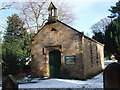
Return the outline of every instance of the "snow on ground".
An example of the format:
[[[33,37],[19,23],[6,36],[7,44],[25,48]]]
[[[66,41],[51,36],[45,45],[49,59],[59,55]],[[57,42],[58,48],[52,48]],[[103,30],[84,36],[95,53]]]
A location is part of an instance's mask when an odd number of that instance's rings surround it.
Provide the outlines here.
[[[30,89],[35,88],[103,88],[103,73],[101,73],[91,79],[89,79],[85,81],[80,80],[66,79],[51,79],[41,80],[37,80],[37,83],[31,83],[19,84],[19,88],[22,89],[22,88],[27,89],[32,88]],[[108,64],[115,62],[113,61],[105,61],[104,64],[105,62],[105,66],[110,65]],[[0,90],[2,89],[1,85],[0,87]]]
[[[19,84],[19,87],[20,89],[25,88],[103,88],[103,73],[101,73],[91,79],[85,80],[87,81],[77,80],[63,79],[52,79],[40,80],[36,83],[29,83],[23,84]]]
[[[114,60],[106,60],[108,61],[104,61],[104,65],[107,66],[112,63],[117,62],[117,60],[113,61]]]

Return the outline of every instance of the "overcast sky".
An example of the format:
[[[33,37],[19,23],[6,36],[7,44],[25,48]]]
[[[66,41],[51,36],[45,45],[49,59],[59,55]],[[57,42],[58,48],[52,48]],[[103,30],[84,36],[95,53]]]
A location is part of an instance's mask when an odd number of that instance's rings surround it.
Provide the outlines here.
[[[74,22],[71,26],[79,31],[83,31],[91,37],[92,36],[91,29],[90,29],[93,24],[97,23],[97,22],[111,14],[108,10],[108,8],[109,10],[111,6],[115,6],[115,3],[119,0],[61,0],[59,1],[63,1],[68,2],[69,1],[70,4],[74,6],[72,10],[73,14],[74,12],[76,16],[76,18]],[[6,17],[7,17],[17,12],[18,11],[14,10],[10,9],[12,10],[5,10],[0,12],[0,24],[2,23],[4,24],[6,19]],[[8,2],[8,0],[1,0],[0,2],[5,1],[3,2],[7,1]],[[22,0],[16,0],[21,2]],[[3,28],[0,28],[0,30],[3,30]],[[13,1],[14,0],[9,0],[9,1]],[[50,0],[53,1],[55,0]],[[26,1],[24,0],[22,1]],[[6,25],[2,25],[4,26]]]

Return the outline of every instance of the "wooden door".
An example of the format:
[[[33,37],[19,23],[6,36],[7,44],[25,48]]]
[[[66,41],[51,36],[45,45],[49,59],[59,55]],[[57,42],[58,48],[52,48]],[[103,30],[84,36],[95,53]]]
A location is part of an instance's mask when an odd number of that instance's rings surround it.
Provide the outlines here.
[[[50,68],[49,66],[50,72],[50,77],[52,78],[56,78],[60,77],[60,73],[61,61],[61,55],[60,51],[56,50],[55,51],[51,51],[49,54],[49,64]]]

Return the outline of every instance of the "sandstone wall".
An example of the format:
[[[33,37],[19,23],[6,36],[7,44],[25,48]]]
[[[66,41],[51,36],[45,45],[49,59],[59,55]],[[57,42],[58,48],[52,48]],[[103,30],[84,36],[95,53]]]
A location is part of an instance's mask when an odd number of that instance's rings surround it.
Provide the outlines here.
[[[103,50],[103,45],[94,40],[89,38],[85,36],[81,33],[66,25],[66,24],[59,22],[55,22],[57,23],[47,24],[41,29],[41,30],[34,38],[32,42],[32,71],[36,74],[40,76],[45,76],[50,77],[49,66],[49,52],[55,50],[59,50],[61,53],[61,75],[59,75],[63,78],[74,78],[85,79],[97,73],[102,70],[103,66],[103,61],[104,57]],[[66,64],[65,61],[65,57],[68,56],[75,56],[76,60],[76,64]]]
[[[92,76],[100,72],[104,67],[104,53],[103,48],[104,50],[103,46],[104,48],[103,44],[100,43],[94,40],[87,37],[83,37],[83,52],[84,66],[84,72],[85,78],[91,77]]]
[[[61,77],[73,78],[82,78],[83,74],[82,51],[82,33],[80,36],[80,33],[73,30],[71,29],[73,28],[69,28],[62,24],[58,22],[57,23],[49,24],[44,27],[43,28],[34,38],[33,42],[32,43],[32,50],[33,60],[32,65],[33,71],[40,75],[47,76],[49,77],[49,52],[56,49],[60,51],[61,53]],[[70,65],[66,65],[65,62],[65,56],[76,56],[76,64]]]

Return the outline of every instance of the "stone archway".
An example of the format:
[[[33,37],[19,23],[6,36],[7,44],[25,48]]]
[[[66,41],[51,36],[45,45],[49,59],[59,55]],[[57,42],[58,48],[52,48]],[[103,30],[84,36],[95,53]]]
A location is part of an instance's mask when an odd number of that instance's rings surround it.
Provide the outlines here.
[[[55,77],[51,75],[50,64],[50,56],[51,54],[55,55],[54,52],[55,54],[55,52],[59,54],[60,58],[60,64],[61,62],[62,57],[63,59],[62,54],[63,54],[62,51],[62,46],[60,45],[55,45],[51,46],[45,46],[43,49],[43,53],[46,59],[45,58],[46,66],[45,72],[46,70],[46,76],[52,78],[57,78],[61,75],[55,76]],[[54,56],[56,57],[58,56]]]

